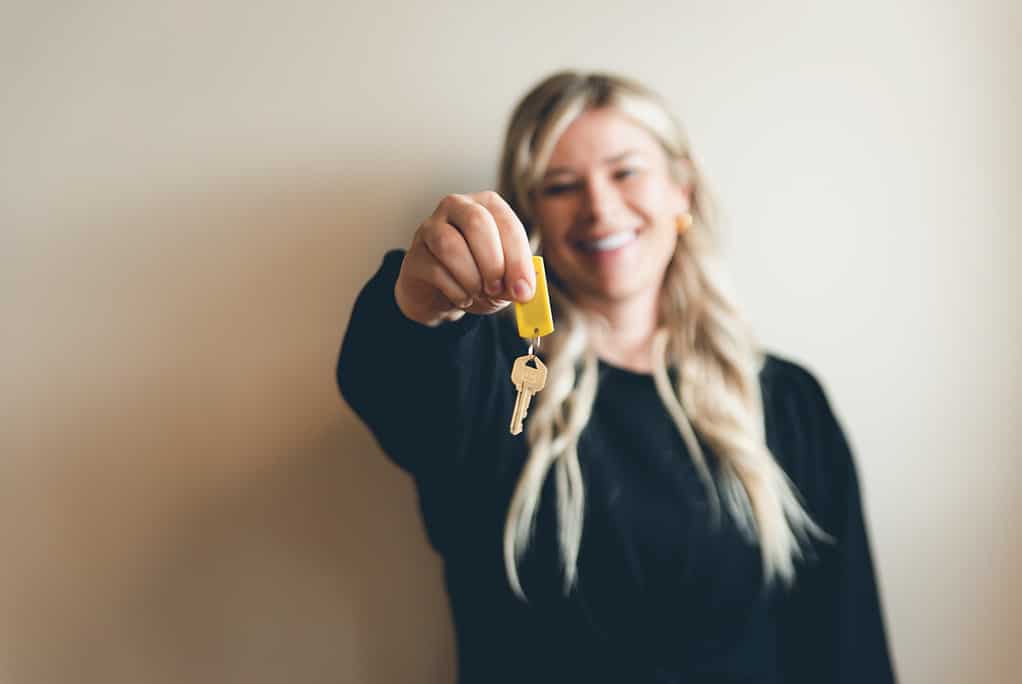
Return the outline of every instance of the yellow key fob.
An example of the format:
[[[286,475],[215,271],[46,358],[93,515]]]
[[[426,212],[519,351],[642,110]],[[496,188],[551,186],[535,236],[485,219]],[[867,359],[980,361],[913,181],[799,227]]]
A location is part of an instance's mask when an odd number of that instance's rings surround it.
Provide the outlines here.
[[[514,305],[519,334],[523,338],[541,337],[554,332],[551,308],[545,273],[543,258],[539,256],[532,256],[536,286],[533,298],[524,304],[516,301]]]

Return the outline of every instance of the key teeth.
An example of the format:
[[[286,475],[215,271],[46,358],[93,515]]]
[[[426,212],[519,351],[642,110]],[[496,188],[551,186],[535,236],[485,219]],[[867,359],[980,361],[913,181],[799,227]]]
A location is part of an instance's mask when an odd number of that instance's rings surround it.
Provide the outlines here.
[[[526,405],[521,408],[520,414],[512,417],[511,434],[515,435],[520,434],[523,430],[524,421],[528,413]]]

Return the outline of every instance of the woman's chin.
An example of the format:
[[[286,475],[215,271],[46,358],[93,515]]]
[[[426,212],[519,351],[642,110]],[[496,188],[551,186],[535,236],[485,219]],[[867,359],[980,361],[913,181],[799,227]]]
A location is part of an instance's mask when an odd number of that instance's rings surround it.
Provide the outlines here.
[[[604,301],[620,301],[630,298],[641,287],[635,281],[634,274],[591,274],[584,289],[591,298]]]

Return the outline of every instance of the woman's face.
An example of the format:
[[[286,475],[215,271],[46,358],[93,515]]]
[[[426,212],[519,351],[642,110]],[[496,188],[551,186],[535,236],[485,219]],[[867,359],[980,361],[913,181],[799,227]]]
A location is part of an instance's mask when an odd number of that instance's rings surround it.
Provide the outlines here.
[[[672,178],[666,153],[650,133],[610,107],[588,110],[571,123],[556,144],[546,172],[534,195],[533,205],[543,245],[543,257],[573,296],[593,302],[620,303],[643,295],[656,296],[677,241],[676,217],[689,209],[689,191]]]

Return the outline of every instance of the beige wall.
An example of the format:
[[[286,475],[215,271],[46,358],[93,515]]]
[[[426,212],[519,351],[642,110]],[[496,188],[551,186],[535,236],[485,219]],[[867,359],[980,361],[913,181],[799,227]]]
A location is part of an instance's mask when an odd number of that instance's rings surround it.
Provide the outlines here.
[[[389,463],[334,391],[333,364],[354,295],[388,248],[401,246],[443,193],[492,187],[500,134],[513,101],[539,77],[562,65],[608,68],[644,79],[666,95],[684,119],[726,211],[728,256],[743,303],[766,344],[811,366],[826,384],[858,455],[898,669],[904,682],[1007,682],[1022,677],[1018,460],[1022,325],[1020,321],[1020,5],[1016,2],[713,3],[434,3],[369,9],[369,3],[5,2],[0,29],[0,268],[4,313],[0,487],[0,682],[452,682],[453,641],[437,559],[426,546],[409,480]]]

